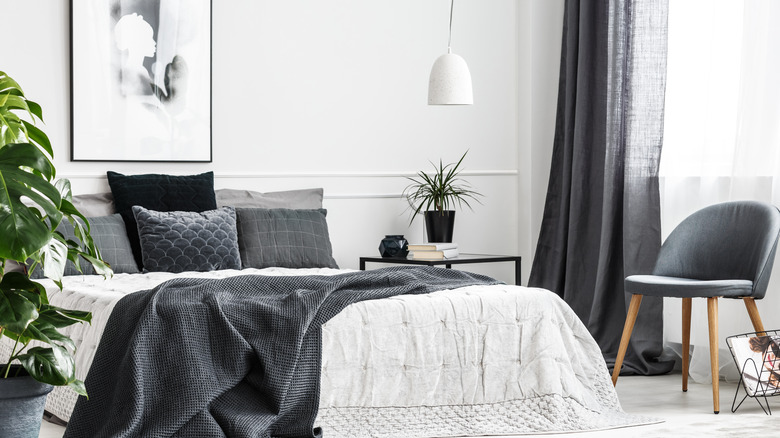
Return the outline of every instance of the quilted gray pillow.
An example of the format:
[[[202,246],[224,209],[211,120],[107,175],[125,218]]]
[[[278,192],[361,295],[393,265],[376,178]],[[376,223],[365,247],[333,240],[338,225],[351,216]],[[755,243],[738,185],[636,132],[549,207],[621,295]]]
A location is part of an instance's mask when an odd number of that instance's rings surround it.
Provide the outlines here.
[[[299,268],[339,268],[332,256],[332,249],[326,221],[326,209],[276,209],[254,208],[237,208],[238,235],[242,266],[254,268],[276,267]]]
[[[138,206],[133,206],[132,210],[137,222],[143,262],[144,272],[168,272],[177,273],[187,271],[207,271],[227,269],[241,269],[241,264],[238,246],[236,224],[236,213],[234,208],[228,207],[201,212],[187,212],[183,211],[161,212],[151,210]]]

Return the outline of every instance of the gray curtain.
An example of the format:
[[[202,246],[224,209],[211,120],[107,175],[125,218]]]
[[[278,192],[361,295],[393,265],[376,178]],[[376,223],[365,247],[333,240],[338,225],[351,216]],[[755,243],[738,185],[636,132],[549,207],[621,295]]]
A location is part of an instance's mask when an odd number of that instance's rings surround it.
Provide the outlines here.
[[[651,272],[661,244],[658,172],[662,142],[666,63],[667,0],[566,0],[565,7],[557,115],[550,179],[540,235],[528,285],[547,288],[561,295],[582,320],[598,343],[608,364],[614,364],[630,297],[624,293],[624,278],[628,275]],[[670,371],[673,363],[656,360],[662,351],[662,300],[647,297],[643,301],[625,361],[624,373],[658,374]]]

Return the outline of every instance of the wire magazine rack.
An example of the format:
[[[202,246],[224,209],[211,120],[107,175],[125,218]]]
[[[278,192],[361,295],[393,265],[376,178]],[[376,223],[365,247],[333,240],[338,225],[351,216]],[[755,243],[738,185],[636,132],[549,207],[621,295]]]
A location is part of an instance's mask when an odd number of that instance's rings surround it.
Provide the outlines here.
[[[768,330],[761,332],[753,332],[730,336],[726,340],[740,375],[740,381],[737,387],[731,410],[733,414],[748,397],[754,398],[766,415],[771,415],[771,409],[769,405],[768,397],[780,395],[780,330]],[[745,393],[741,400],[737,403],[741,388]]]

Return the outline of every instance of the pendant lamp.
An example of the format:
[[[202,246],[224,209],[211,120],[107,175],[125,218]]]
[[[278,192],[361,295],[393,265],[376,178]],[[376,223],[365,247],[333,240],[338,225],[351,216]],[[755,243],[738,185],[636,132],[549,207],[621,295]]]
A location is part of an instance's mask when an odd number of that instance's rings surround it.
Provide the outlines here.
[[[452,53],[451,46],[452,21],[454,4],[454,0],[451,0],[451,6],[449,28],[449,33],[447,53],[439,57],[435,62],[432,68],[429,79],[428,105],[468,105],[473,104],[472,79],[466,61],[460,56]]]

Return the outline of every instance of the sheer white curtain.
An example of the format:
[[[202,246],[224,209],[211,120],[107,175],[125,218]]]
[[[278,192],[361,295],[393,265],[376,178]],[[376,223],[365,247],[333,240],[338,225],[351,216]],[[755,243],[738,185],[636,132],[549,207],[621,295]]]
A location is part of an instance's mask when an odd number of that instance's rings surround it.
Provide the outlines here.
[[[660,167],[661,185],[662,232],[664,237],[686,216],[707,205],[730,200],[750,199],[780,204],[780,2],[772,0],[671,0],[669,9],[668,64],[664,142]],[[741,300],[720,300],[720,374],[728,380],[738,380],[735,366],[725,343],[726,336],[754,331]],[[694,346],[690,375],[694,381],[709,382],[710,378],[707,320],[705,300],[694,300],[693,308],[691,342]],[[757,302],[766,329],[780,329],[780,256],[774,268],[766,298]],[[667,299],[665,303],[665,336],[668,346],[677,349],[681,340],[681,300]]]

